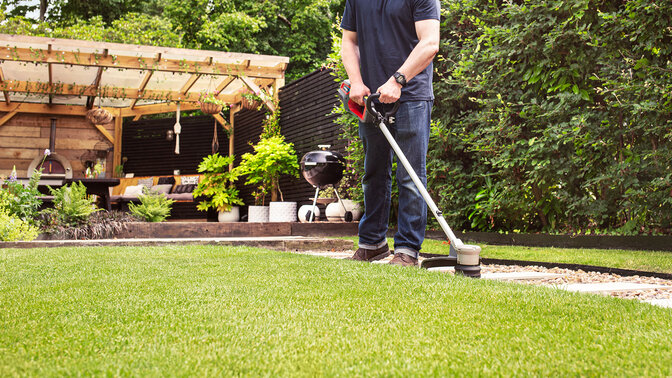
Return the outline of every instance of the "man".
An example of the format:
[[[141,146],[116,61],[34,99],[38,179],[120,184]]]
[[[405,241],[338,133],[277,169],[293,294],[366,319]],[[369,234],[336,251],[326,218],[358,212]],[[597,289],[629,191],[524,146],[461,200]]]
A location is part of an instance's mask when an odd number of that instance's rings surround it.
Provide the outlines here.
[[[432,61],[438,50],[440,37],[440,5],[438,0],[347,0],[341,27],[343,31],[342,46],[342,59],[351,84],[350,98],[360,105],[364,105],[364,97],[371,94],[371,88],[379,94],[380,108],[400,100],[400,106],[390,130],[401,149],[426,187],[426,156],[428,145],[433,94],[432,81],[433,66]],[[386,239],[391,199],[391,175],[393,152],[380,130],[373,124],[360,123],[359,130],[365,152],[365,173],[363,182],[365,212],[359,224],[359,248],[351,259],[370,262],[387,257],[390,253]],[[417,266],[419,252],[424,239],[427,217],[427,207],[411,179],[400,163],[397,168],[397,182],[399,193],[398,229],[394,239],[394,257],[390,263],[405,266]]]

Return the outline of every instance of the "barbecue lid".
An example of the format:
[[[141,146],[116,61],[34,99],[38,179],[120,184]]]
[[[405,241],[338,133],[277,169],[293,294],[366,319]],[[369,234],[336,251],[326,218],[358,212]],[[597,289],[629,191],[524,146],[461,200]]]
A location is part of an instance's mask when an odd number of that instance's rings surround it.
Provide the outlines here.
[[[326,151],[321,150],[317,151],[313,151],[306,153],[303,157],[301,161],[301,166],[313,166],[319,164],[345,164],[345,160],[343,156],[339,153],[334,151]]]

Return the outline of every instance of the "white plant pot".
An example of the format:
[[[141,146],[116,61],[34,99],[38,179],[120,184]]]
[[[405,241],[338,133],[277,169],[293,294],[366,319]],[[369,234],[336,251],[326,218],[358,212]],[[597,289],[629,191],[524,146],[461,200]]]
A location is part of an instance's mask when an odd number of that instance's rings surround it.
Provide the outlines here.
[[[363,213],[361,209],[357,203],[351,200],[342,200],[346,210],[343,209],[343,207],[338,201],[330,204],[326,206],[325,213],[326,216],[329,221],[345,221],[345,211],[350,211],[353,217],[353,221],[357,221],[362,217]]]
[[[269,222],[297,222],[297,202],[270,202],[269,207]]]
[[[299,208],[298,213],[298,218],[300,222],[308,222],[310,221],[309,212],[313,213],[313,217],[312,221],[317,221],[320,215],[320,211],[318,207],[316,206],[308,205],[304,205]]]
[[[248,222],[269,222],[269,206],[248,206]]]
[[[218,214],[218,221],[221,222],[238,222],[240,218],[240,210],[238,206],[232,206],[231,210],[229,211],[219,211]]]

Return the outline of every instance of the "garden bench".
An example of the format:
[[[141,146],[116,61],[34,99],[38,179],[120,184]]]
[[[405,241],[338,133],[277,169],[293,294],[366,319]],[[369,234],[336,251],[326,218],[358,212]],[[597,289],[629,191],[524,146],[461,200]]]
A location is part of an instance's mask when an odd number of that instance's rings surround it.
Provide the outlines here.
[[[115,209],[123,211],[128,211],[128,204],[132,202],[135,203],[140,203],[139,197],[142,193],[143,186],[165,194],[167,198],[174,200],[170,218],[175,219],[205,219],[207,214],[196,209],[199,200],[194,198],[192,193],[201,179],[201,175],[162,175],[160,176],[145,176],[129,178],[120,178],[120,184],[111,190],[111,201]]]

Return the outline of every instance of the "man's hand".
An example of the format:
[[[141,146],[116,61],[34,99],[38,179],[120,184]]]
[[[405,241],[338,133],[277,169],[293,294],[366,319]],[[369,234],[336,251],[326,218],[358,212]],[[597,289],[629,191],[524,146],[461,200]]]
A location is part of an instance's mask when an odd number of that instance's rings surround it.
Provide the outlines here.
[[[382,103],[394,103],[398,101],[401,95],[401,85],[392,76],[387,82],[377,89],[377,93],[380,93],[379,101]]]
[[[349,94],[349,98],[359,105],[364,107],[364,97],[371,95],[370,89],[362,83],[351,83],[351,86]]]

